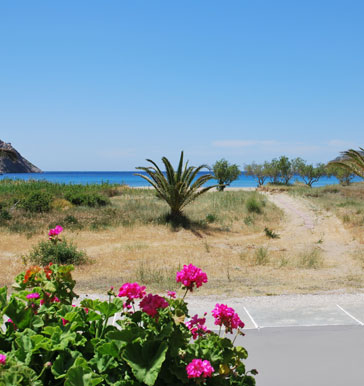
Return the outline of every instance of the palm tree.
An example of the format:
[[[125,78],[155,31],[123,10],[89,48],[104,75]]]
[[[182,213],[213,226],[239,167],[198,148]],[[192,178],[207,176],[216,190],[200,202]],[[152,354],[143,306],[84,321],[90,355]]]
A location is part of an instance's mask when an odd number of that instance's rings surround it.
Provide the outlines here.
[[[351,171],[358,176],[362,178],[364,178],[364,149],[359,147],[360,151],[357,151],[353,149],[350,149],[346,151],[342,152],[343,158],[337,161],[333,161],[329,163],[340,166],[341,166]]]
[[[145,179],[155,188],[158,197],[165,200],[170,207],[170,216],[173,221],[183,217],[182,212],[183,208],[194,200],[199,196],[217,185],[202,188],[203,184],[214,177],[210,174],[203,175],[196,179],[198,172],[204,168],[208,168],[207,165],[201,165],[197,167],[192,166],[188,166],[188,160],[183,166],[183,152],[182,150],[179,162],[178,169],[175,171],[169,160],[165,157],[161,158],[166,170],[165,175],[154,161],[147,159],[153,166],[147,167],[137,167],[136,169],[142,170],[147,173],[150,177],[137,173],[135,174]]]

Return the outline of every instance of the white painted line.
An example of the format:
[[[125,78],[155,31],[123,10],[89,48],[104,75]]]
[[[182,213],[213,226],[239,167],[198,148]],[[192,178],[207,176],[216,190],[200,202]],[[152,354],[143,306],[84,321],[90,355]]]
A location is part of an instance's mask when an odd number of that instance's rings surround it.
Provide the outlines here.
[[[251,320],[256,329],[259,329],[260,328],[253,318],[249,312],[246,307],[243,307],[244,310]]]
[[[115,312],[115,316],[114,314],[112,325],[115,326],[115,323],[117,314]]]
[[[360,320],[356,318],[352,315],[339,305],[337,303],[337,307],[350,317],[362,326],[364,326],[364,323],[360,321]]]

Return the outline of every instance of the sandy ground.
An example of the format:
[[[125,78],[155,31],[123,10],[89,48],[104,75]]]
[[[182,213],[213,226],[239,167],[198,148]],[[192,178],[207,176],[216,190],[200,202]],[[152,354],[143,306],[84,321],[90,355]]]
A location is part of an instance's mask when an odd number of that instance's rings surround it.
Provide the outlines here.
[[[262,295],[275,295],[344,290],[350,292],[361,292],[364,287],[364,263],[355,256],[364,256],[364,245],[355,239],[355,234],[345,228],[335,214],[315,208],[310,201],[290,196],[282,191],[275,193],[265,193],[267,198],[283,210],[285,216],[268,225],[281,237],[274,239],[267,238],[263,231],[265,225],[264,220],[257,226],[247,226],[242,219],[237,220],[230,232],[212,228],[198,232],[182,229],[175,233],[163,225],[114,228],[96,232],[84,231],[78,233],[64,232],[66,238],[75,242],[78,247],[85,250],[92,260],[91,264],[76,268],[74,275],[79,293],[105,293],[111,284],[117,287],[127,281],[144,281],[151,291],[162,291],[176,286],[174,279],[175,272],[181,265],[191,263],[201,267],[208,274],[209,282],[198,292],[199,296],[222,296],[226,298]],[[20,257],[45,236],[39,236],[28,239],[23,235],[0,233],[0,259],[3,263],[0,278],[0,285],[10,285],[15,275],[25,268]],[[312,260],[319,259],[320,267],[302,267],[300,261],[302,255],[309,254],[315,252]],[[262,247],[267,251],[267,262],[258,263],[256,257]]]
[[[290,248],[298,249],[303,248],[307,245],[317,244],[325,257],[325,260],[328,265],[333,265],[340,264],[345,257],[352,254],[359,249],[363,247],[349,230],[345,229],[342,223],[334,214],[321,210],[310,202],[304,199],[290,196],[286,193],[265,193],[269,200],[282,209],[287,217],[284,226],[280,234],[280,242]]]

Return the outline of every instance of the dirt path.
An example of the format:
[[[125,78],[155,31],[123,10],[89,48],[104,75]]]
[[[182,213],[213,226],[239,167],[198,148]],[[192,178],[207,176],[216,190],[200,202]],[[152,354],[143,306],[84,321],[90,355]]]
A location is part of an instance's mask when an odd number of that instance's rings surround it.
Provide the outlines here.
[[[267,198],[284,211],[285,217],[284,225],[280,231],[280,244],[286,245],[286,249],[297,250],[304,249],[311,245],[320,250],[324,256],[325,260],[329,265],[339,263],[348,256],[353,254],[360,246],[351,233],[343,227],[342,223],[334,214],[322,210],[314,206],[311,202],[299,197],[293,197],[286,193],[266,193]]]

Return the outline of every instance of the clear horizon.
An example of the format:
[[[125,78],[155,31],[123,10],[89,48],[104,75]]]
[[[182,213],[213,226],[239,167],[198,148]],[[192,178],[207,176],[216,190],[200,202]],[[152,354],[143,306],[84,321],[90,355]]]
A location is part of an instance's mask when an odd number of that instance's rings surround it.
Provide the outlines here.
[[[159,1],[120,2],[115,0],[101,3],[92,1],[33,2],[21,1],[0,4],[0,41],[2,49],[0,80],[0,139],[11,143],[28,160],[43,170],[54,171],[133,171],[136,166],[146,165],[146,157],[160,163],[161,156],[167,156],[175,165],[182,149],[192,165],[211,164],[222,157],[241,166],[252,161],[260,162],[284,155],[303,158],[309,162],[326,162],[338,156],[343,149],[364,147],[364,52],[363,2],[357,0],[292,2],[287,0],[250,2],[233,0],[229,2],[188,0],[182,3]]]

